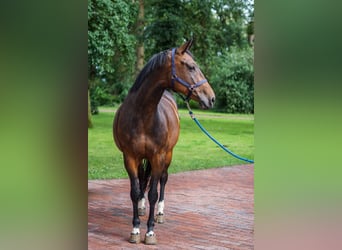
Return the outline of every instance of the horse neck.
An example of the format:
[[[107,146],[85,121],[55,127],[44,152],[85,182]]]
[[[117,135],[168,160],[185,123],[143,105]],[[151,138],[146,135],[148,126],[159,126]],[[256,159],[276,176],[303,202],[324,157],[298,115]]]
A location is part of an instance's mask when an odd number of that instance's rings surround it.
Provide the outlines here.
[[[155,72],[157,73],[151,75],[151,76],[146,78],[142,84],[142,85],[137,91],[135,94],[134,100],[134,106],[139,110],[145,114],[156,111],[159,102],[166,88],[168,80],[164,79],[160,79],[160,75],[166,75],[168,74],[159,73]]]

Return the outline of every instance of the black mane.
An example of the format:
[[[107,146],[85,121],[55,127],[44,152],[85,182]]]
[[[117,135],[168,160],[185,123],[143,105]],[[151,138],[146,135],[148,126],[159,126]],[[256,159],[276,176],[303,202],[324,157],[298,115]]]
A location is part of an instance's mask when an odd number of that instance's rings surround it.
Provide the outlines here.
[[[147,76],[153,71],[159,68],[164,65],[165,65],[167,58],[167,52],[169,51],[163,51],[161,52],[156,54],[152,56],[148,62],[141,71],[137,77],[134,84],[133,85],[130,90],[130,92],[134,92],[138,90],[144,81]]]

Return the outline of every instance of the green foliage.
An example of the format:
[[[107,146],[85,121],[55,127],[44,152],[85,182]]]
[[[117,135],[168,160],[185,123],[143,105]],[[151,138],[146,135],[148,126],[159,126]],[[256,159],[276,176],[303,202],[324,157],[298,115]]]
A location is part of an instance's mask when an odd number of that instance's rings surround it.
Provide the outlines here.
[[[182,0],[175,0],[171,1],[167,0],[151,0],[147,2],[147,25],[144,37],[151,46],[146,46],[148,56],[150,56],[163,50],[169,49],[182,41],[183,35],[184,23],[181,17],[182,9]]]
[[[178,143],[174,149],[173,159],[169,169],[169,173],[173,173],[193,170],[236,165],[245,163],[229,155],[221,149],[208,138],[204,135],[189,116],[187,110],[179,110],[181,121],[181,130]],[[93,117],[94,128],[88,129],[88,179],[128,178],[124,167],[122,153],[118,150],[113,141],[112,130],[112,125],[114,114],[113,108],[101,109],[100,114]],[[209,132],[222,143],[240,155],[254,160],[254,119],[253,115],[235,115],[204,111],[195,111],[196,116]]]
[[[102,106],[106,105],[109,106],[113,106],[122,102],[123,98],[126,96],[127,92],[126,92],[122,89],[118,91],[114,89],[116,89],[121,87],[123,87],[119,84],[112,85],[107,83],[105,79],[94,79],[94,80],[91,84],[89,91],[90,91],[91,107],[91,113],[94,114],[98,114],[98,106]],[[116,93],[114,92],[121,93],[116,95],[111,93]]]
[[[217,57],[212,65],[212,72],[214,72],[211,79],[211,84],[215,90],[217,103],[216,104],[217,109],[230,113],[254,113],[254,80],[253,57],[253,51],[250,47],[242,50],[232,46],[231,49],[223,54]]]
[[[247,27],[247,34],[250,35],[254,34],[254,21],[253,21],[249,22],[249,23]]]
[[[208,78],[215,73],[210,71],[212,70],[210,66],[218,55],[232,46],[238,46],[239,48],[243,48],[247,47],[247,41],[246,26],[249,20],[249,12],[252,11],[248,0],[236,0],[220,1],[214,0],[208,1],[195,0],[185,2],[185,13],[183,14],[184,22],[186,25],[186,37],[193,37],[195,40],[195,44],[192,49],[193,54],[196,56],[196,60]]]
[[[105,89],[100,87],[101,86],[95,86],[95,87],[90,89],[91,107],[91,113],[94,114],[98,114],[98,106],[105,105],[111,105],[113,101],[113,97],[110,95],[108,93]]]
[[[99,76],[107,76],[113,73],[118,69],[129,66],[134,61],[134,52],[135,40],[134,35],[130,34],[130,30],[136,14],[136,9],[131,1],[92,0],[88,0],[88,61],[89,71],[96,71],[94,73]],[[120,60],[117,59],[119,56]]]
[[[96,107],[99,105],[108,104],[112,102],[119,102],[123,100],[123,94],[127,93],[129,87],[133,80],[133,66],[135,59],[135,36],[131,33],[137,13],[137,6],[132,1],[128,0],[110,1],[112,0],[88,0],[88,66],[90,86],[92,111],[96,113]]]

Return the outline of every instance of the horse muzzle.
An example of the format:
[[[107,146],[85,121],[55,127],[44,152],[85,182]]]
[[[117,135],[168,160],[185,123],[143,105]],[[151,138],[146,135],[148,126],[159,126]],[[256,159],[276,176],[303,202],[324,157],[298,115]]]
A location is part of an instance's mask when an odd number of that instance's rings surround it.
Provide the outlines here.
[[[204,96],[199,95],[199,103],[201,108],[204,109],[208,109],[213,108],[215,101],[215,96],[208,96],[204,95]]]

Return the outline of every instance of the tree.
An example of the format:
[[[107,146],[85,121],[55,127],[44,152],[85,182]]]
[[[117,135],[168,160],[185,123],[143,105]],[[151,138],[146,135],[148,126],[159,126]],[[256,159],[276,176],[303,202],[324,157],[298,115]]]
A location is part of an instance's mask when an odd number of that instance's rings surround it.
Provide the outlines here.
[[[137,56],[135,71],[135,76],[137,76],[143,67],[144,65],[144,38],[143,33],[144,35],[145,20],[144,15],[145,17],[144,10],[144,0],[139,0],[139,6],[138,17],[136,23],[136,31],[135,29],[137,43],[136,48],[136,58]]]
[[[89,88],[88,90],[88,128],[92,128],[93,126],[92,120],[91,109],[90,97]]]
[[[236,47],[231,47],[230,50],[215,58],[212,65],[213,69],[212,69],[215,73],[212,77],[211,82],[216,94],[216,101],[217,108],[224,112],[233,113],[254,113],[254,80],[253,57],[253,49],[249,47],[243,49]]]
[[[121,66],[125,66],[134,61],[134,51],[132,54],[132,49],[135,45],[135,38],[130,31],[135,19],[136,9],[132,1],[119,0],[115,1],[107,0],[88,0],[88,61],[89,71],[95,71],[95,75],[103,77],[111,75]],[[120,56],[120,60],[115,59]]]
[[[90,96],[92,96],[96,87],[99,86],[109,93],[118,96],[119,101],[126,90],[127,93],[128,85],[133,75],[133,63],[135,59],[135,36],[131,33],[135,20],[137,11],[136,4],[130,0],[118,0],[114,1],[108,0],[88,0],[88,77],[90,84]]]
[[[146,29],[144,35],[146,48],[147,52],[147,56],[150,57],[154,54],[159,52],[170,48],[176,46],[184,41],[184,24],[182,18],[182,0],[175,0],[171,1],[167,0],[148,0],[147,3],[148,10],[147,13],[147,24]]]

